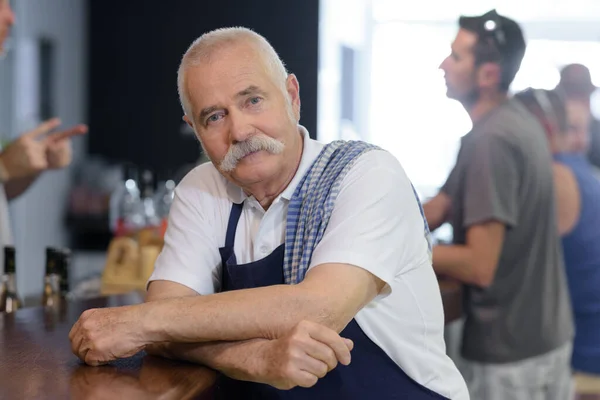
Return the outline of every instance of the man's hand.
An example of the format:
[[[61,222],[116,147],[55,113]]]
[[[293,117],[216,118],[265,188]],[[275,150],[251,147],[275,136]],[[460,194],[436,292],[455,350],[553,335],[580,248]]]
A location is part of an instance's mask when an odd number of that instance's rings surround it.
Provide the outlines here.
[[[297,386],[306,387],[312,387],[330,371],[336,367],[338,362],[348,366],[351,360],[350,352],[353,347],[353,341],[341,337],[334,331],[322,325],[307,321],[302,321],[291,331],[286,335],[278,339],[265,341],[259,356],[262,362],[258,372],[251,380],[262,383],[266,383],[279,389],[287,390]]]
[[[47,144],[46,152],[47,164],[49,169],[58,169],[66,167],[72,162],[72,152],[71,137],[78,135],[85,134],[87,131],[87,126],[81,124],[64,131],[55,133],[46,137],[46,146]]]
[[[67,166],[71,160],[70,140],[72,136],[84,134],[88,128],[84,125],[79,125],[64,131],[48,134],[54,129],[60,125],[61,121],[56,118],[46,121],[33,130],[22,135],[6,147],[0,155],[0,160],[4,168],[7,180],[11,180],[29,177],[41,172],[49,168],[61,168]]]
[[[430,199],[423,204],[423,211],[429,227],[432,232],[437,229],[447,221],[451,207],[451,198],[444,192],[440,191],[436,196]]]
[[[116,359],[129,357],[134,355],[143,349],[147,343],[144,338],[143,315],[144,310],[143,305],[85,310],[72,328],[69,334],[73,353],[89,365],[96,366],[104,364]]]

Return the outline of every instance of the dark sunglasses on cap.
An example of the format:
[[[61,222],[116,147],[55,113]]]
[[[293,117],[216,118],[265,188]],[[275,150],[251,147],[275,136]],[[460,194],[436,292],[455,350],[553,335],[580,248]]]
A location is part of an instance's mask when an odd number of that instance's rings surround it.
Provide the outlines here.
[[[498,47],[503,47],[506,43],[506,39],[504,31],[502,25],[500,17],[494,8],[485,14],[481,17],[483,22],[482,30],[485,35],[492,38]]]

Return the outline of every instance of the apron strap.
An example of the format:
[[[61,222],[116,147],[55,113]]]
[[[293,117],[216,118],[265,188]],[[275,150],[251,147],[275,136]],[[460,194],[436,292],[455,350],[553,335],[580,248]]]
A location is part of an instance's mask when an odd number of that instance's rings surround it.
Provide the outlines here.
[[[233,248],[234,246],[235,236],[240,216],[243,209],[243,202],[238,204],[236,203],[232,203],[232,208],[230,213],[226,235],[225,247],[229,247]]]

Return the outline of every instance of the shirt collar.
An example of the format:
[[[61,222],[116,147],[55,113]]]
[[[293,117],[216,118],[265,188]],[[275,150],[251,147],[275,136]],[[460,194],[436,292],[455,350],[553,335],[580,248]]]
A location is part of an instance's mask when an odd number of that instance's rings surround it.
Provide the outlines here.
[[[281,198],[289,201],[293,195],[300,181],[304,175],[318,156],[324,146],[323,144],[310,138],[308,131],[302,125],[298,125],[299,130],[303,138],[303,149],[300,163],[296,172],[290,183],[288,185],[275,201],[279,198]],[[246,200],[248,197],[241,188],[228,181],[227,192],[231,201],[238,204]]]

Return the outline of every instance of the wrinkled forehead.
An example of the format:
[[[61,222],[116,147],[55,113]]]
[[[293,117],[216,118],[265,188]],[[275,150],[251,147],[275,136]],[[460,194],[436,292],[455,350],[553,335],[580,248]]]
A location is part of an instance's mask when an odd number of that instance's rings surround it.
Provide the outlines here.
[[[257,50],[251,46],[235,45],[229,45],[222,48],[213,50],[207,58],[203,60],[197,65],[188,67],[185,72],[185,85],[192,110],[212,102],[222,102],[232,98],[238,93],[251,85],[265,91],[271,91],[274,86],[274,78],[269,73],[269,69],[266,62]]]

